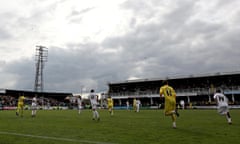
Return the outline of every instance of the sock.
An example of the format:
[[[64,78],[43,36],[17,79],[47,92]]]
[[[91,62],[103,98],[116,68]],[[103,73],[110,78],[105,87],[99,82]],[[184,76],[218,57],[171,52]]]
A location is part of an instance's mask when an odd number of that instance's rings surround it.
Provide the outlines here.
[[[93,119],[95,119],[95,111],[93,111]]]
[[[173,122],[173,128],[176,128],[176,122]]]
[[[95,114],[96,118],[99,118],[99,115],[97,111],[95,111]]]
[[[227,117],[230,118],[231,118],[230,114],[231,113],[227,112]]]

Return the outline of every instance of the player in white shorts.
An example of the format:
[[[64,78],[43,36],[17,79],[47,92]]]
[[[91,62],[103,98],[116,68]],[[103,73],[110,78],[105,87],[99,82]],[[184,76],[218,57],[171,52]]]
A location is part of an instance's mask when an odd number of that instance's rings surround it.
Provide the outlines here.
[[[32,100],[32,107],[31,105],[32,113],[32,117],[35,117],[36,116],[37,106],[37,99],[35,95]]]
[[[127,99],[126,104],[126,109],[129,110],[129,101]]]
[[[232,124],[231,116],[230,116],[228,104],[228,99],[223,93],[222,94],[220,89],[219,89],[217,90],[216,91],[216,92],[213,97],[215,99],[217,103],[218,109],[218,113],[222,115],[225,115],[229,124]]]
[[[136,112],[139,112],[140,108],[140,105],[141,103],[139,99],[137,99],[136,102]]]
[[[77,100],[78,108],[78,112],[80,115],[82,107],[82,103],[81,96],[78,96]]]
[[[100,118],[99,113],[98,114],[97,108],[98,100],[98,96],[95,94],[93,88],[90,92],[89,98],[91,103],[92,110],[93,116],[93,120],[97,119],[99,122]]]

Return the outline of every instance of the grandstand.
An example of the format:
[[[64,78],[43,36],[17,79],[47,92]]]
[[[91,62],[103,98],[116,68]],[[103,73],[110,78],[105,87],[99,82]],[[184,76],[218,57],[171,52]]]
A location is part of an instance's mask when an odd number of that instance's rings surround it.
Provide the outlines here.
[[[177,96],[177,103],[179,104],[183,99],[187,107],[214,106],[216,105],[213,99],[213,95],[216,89],[217,88],[221,88],[224,92],[224,93],[229,99],[230,104],[235,106],[240,104],[240,72],[238,71],[236,72],[215,73],[211,74],[192,75],[186,76],[176,76],[168,77],[157,79],[147,79],[129,80],[121,82],[108,83],[109,89],[109,94],[114,100],[114,105],[117,106],[123,107],[126,105],[126,101],[132,102],[133,98],[139,98],[141,102],[143,107],[156,107],[162,103],[159,98],[159,89],[162,85],[162,80],[168,80],[169,84],[176,90]]]

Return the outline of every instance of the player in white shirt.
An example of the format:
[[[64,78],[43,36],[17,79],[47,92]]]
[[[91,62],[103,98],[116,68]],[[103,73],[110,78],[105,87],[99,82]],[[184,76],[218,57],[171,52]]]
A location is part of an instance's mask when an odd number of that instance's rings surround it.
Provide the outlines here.
[[[129,110],[129,101],[127,99],[126,104],[126,109]]]
[[[184,108],[185,110],[185,103],[183,99],[182,101],[181,99],[180,104],[183,110]]]
[[[32,99],[32,107],[31,105],[32,113],[32,117],[35,117],[36,116],[37,106],[37,99],[35,95]]]
[[[93,114],[93,120],[97,119],[99,122],[100,118],[99,113],[98,114],[97,108],[98,100],[98,96],[95,94],[93,88],[90,92],[89,98],[91,103],[92,110]]]
[[[228,105],[228,99],[223,93],[222,94],[220,89],[219,89],[217,90],[216,91],[216,92],[213,97],[216,101],[218,106],[218,113],[222,115],[225,115],[229,124],[232,124],[231,116],[230,115]]]
[[[139,99],[137,99],[136,102],[136,112],[139,112],[140,106],[141,103]]]
[[[81,113],[82,105],[82,101],[81,96],[78,96],[77,100],[78,108],[78,113],[80,114]]]

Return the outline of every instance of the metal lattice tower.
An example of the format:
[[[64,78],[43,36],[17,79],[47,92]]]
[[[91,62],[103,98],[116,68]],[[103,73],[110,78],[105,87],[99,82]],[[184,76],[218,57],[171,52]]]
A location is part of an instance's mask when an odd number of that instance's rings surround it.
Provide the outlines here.
[[[36,46],[36,71],[35,80],[34,91],[39,92],[43,92],[43,74],[44,62],[48,61],[47,60],[48,54],[48,49],[46,47],[42,46]]]

